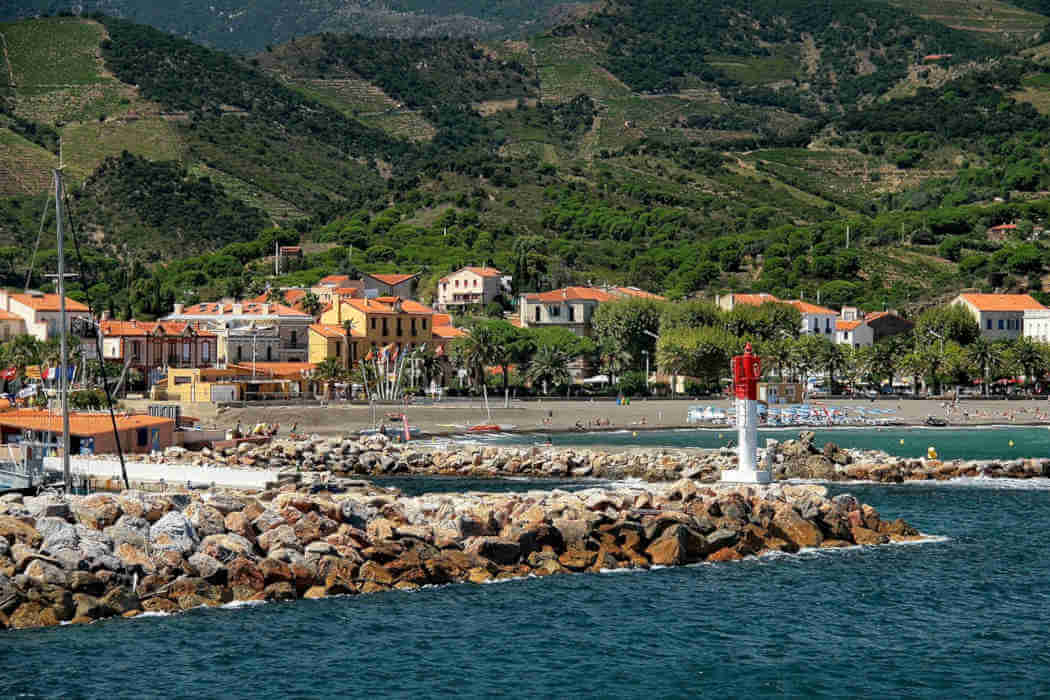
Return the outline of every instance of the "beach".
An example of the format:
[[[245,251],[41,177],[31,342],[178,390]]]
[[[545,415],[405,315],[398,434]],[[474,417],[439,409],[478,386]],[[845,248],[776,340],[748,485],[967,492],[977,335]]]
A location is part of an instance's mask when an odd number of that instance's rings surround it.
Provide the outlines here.
[[[431,434],[459,433],[472,425],[494,423],[506,430],[529,431],[571,431],[580,426],[588,430],[600,429],[639,430],[688,426],[686,416],[691,406],[710,406],[728,412],[734,407],[729,399],[659,400],[634,399],[627,405],[619,405],[613,400],[547,400],[513,401],[506,408],[503,400],[492,398],[487,411],[482,399],[454,399],[427,405],[377,405],[374,411],[377,423],[394,423],[393,417],[404,412],[411,426]],[[812,407],[843,408],[853,414],[878,408],[883,419],[906,425],[922,425],[928,415],[945,419],[952,425],[1018,425],[1050,423],[1050,402],[1043,400],[961,400],[947,413],[948,401],[922,399],[828,400],[817,399],[809,402]],[[204,404],[190,404],[183,407],[184,414],[201,418],[201,425],[234,428],[239,422],[243,428],[262,422],[280,424],[280,434],[286,434],[294,424],[298,433],[341,435],[372,426],[373,412],[369,405],[333,402],[326,406],[308,405],[274,405],[216,409]]]

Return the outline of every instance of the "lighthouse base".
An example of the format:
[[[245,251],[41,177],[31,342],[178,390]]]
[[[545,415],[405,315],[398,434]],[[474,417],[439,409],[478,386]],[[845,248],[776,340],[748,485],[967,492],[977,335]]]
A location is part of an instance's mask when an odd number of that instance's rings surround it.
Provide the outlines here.
[[[733,470],[723,470],[721,474],[721,481],[724,482],[754,484],[768,484],[772,482],[771,472],[767,471],[763,471],[743,469],[737,469]]]

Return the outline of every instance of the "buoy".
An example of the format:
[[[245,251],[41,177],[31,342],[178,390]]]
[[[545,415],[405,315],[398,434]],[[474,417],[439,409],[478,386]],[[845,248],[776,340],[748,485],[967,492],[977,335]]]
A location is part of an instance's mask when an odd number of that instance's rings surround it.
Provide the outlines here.
[[[720,433],[718,436],[719,439],[722,439],[723,437],[724,436]]]
[[[938,458],[937,452],[934,446],[930,445],[927,452],[928,459],[935,460]]]
[[[903,445],[904,443],[904,439],[900,439],[900,444]]]
[[[1009,441],[1009,446],[1012,447],[1014,446],[1014,441],[1012,440]]]
[[[636,431],[632,433],[633,437],[637,437],[637,435],[638,435]]]

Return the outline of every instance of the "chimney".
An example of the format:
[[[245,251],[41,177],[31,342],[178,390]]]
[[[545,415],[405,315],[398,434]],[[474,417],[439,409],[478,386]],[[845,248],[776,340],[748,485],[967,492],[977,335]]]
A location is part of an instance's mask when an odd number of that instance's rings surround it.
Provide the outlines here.
[[[182,314],[184,311],[184,304],[180,303],[175,303],[173,308],[174,314]]]
[[[270,313],[271,305],[268,303],[263,303],[261,306],[261,313],[264,314],[268,314]]]
[[[239,303],[234,303],[232,306],[232,313],[238,315],[243,313],[243,304]]]
[[[841,308],[841,313],[843,320],[848,321],[853,321],[858,320],[858,311],[857,307],[847,306]]]

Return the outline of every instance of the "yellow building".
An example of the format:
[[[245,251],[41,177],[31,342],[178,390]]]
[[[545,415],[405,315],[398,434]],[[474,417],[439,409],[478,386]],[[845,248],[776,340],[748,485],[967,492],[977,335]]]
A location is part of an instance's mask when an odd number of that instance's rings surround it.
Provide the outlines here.
[[[154,386],[151,399],[186,402],[223,402],[296,398],[310,393],[314,363],[290,362],[258,362],[256,363],[232,364],[227,368],[169,368],[166,378]]]
[[[320,323],[310,327],[310,362],[317,363],[332,357],[339,358],[344,365],[352,364],[365,357],[371,351],[390,345],[406,352],[424,344],[435,351],[454,338],[464,334],[462,330],[452,327],[448,314],[436,314],[432,308],[411,300],[405,300],[395,297],[381,297],[374,299],[350,298],[342,297],[322,313]],[[347,346],[344,325],[346,321],[350,322],[352,336],[347,357]]]

